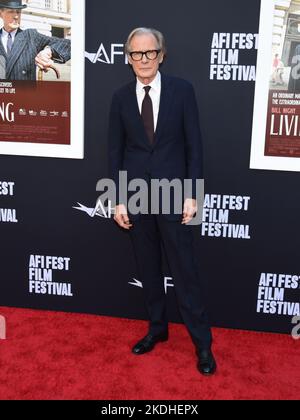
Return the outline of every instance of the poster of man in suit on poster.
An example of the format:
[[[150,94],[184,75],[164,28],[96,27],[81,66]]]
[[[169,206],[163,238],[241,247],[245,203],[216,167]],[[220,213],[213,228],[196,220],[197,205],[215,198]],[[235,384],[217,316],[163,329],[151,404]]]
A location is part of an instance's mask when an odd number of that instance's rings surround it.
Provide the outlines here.
[[[261,4],[259,39],[255,97],[253,123],[251,159],[250,168],[285,171],[300,171],[300,2],[295,0],[289,0],[283,3],[279,0],[263,0]]]
[[[58,2],[43,0],[0,0],[0,154],[81,159],[84,157],[84,136],[83,132],[84,118],[84,50],[85,0],[65,0]]]

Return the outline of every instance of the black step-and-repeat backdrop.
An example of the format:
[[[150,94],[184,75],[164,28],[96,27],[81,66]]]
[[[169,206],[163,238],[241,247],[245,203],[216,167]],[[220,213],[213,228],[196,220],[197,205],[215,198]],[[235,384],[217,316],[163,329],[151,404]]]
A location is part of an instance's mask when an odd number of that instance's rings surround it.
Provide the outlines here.
[[[128,233],[120,230],[115,223],[109,207],[95,206],[100,192],[96,191],[97,180],[107,177],[107,130],[110,101],[113,91],[134,78],[124,56],[123,48],[126,37],[133,28],[143,26],[159,28],[166,36],[169,53],[161,71],[187,79],[193,83],[198,99],[205,154],[205,205],[202,225],[196,228],[195,234],[199,269],[205,282],[209,315],[214,326],[290,333],[292,317],[299,314],[299,243],[300,221],[299,173],[256,170],[249,170],[260,4],[260,0],[196,1],[153,0],[148,6],[138,0],[88,0],[86,4],[85,159],[81,160],[11,156],[0,156],[0,228],[1,248],[0,281],[0,305],[90,313],[141,319],[146,319],[141,285],[137,273]],[[165,283],[171,321],[180,321],[172,279],[168,267],[164,264]]]

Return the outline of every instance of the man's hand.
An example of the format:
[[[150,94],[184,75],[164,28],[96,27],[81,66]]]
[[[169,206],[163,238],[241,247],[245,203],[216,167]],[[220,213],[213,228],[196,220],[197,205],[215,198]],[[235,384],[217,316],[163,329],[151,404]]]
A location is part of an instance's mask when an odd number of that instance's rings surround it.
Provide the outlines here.
[[[196,199],[186,199],[184,203],[184,207],[183,214],[182,224],[186,224],[190,222],[193,218],[195,214],[196,214],[198,210],[197,201]]]
[[[50,66],[54,64],[53,60],[52,59],[52,52],[50,47],[45,47],[45,49],[40,52],[35,58],[35,63],[38,67],[47,72]]]
[[[121,204],[115,207],[115,214],[114,219],[118,224],[120,227],[125,229],[128,230],[134,225],[130,224],[128,214],[125,205]]]

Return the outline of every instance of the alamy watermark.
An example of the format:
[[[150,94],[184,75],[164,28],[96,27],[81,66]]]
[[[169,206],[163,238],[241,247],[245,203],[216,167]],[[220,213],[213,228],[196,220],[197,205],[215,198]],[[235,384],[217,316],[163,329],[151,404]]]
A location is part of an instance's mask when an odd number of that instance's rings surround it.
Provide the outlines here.
[[[149,183],[145,179],[137,178],[131,179],[128,183],[128,176],[127,171],[120,171],[119,174],[118,184],[113,180],[108,178],[104,178],[98,181],[96,190],[103,193],[97,198],[103,203],[108,202],[124,204],[126,208],[132,215],[143,214],[161,214],[166,215],[171,214],[182,214],[185,208],[183,208],[185,199],[195,199],[197,203],[197,211],[193,218],[189,223],[191,225],[200,225],[202,222],[202,218],[204,199],[204,179],[174,179],[170,180],[165,178],[161,179],[151,179]],[[129,193],[133,193],[128,200],[128,198]]]
[[[292,79],[297,80],[299,80],[300,78],[300,55],[295,55],[292,59],[292,64],[295,64],[295,68],[294,66],[291,72],[291,75]]]

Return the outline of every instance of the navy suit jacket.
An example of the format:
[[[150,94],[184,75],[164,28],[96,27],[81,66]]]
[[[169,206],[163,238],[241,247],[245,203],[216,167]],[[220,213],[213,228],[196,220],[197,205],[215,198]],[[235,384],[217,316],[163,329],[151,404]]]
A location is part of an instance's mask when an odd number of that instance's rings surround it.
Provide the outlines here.
[[[193,183],[192,190],[184,198],[196,198],[196,179],[203,179],[202,144],[198,108],[193,86],[185,80],[161,74],[161,95],[158,122],[156,128],[154,145],[151,145],[146,134],[138,105],[136,93],[136,80],[118,90],[113,96],[110,112],[109,123],[108,149],[109,153],[109,177],[115,181],[118,195],[119,189],[119,171],[123,170],[128,172],[128,182],[134,178],[141,178],[147,181],[154,179],[166,179],[170,180],[177,179],[191,179]],[[171,214],[165,216],[169,219],[174,220],[182,219],[182,215],[176,215],[171,203]],[[131,219],[135,220],[140,215],[135,216],[128,211]],[[119,200],[117,195],[117,204],[121,204],[123,199]]]
[[[18,29],[12,48],[11,52],[8,57],[0,38],[0,57],[2,57],[1,63],[5,66],[4,71],[5,76],[0,77],[7,80],[36,80],[36,71],[35,58],[37,54],[47,46],[51,46],[54,61],[61,63],[68,61],[71,57],[71,44],[70,40],[46,36],[40,33],[35,29],[28,29],[24,30]],[[2,34],[2,29],[0,29],[0,37]]]

